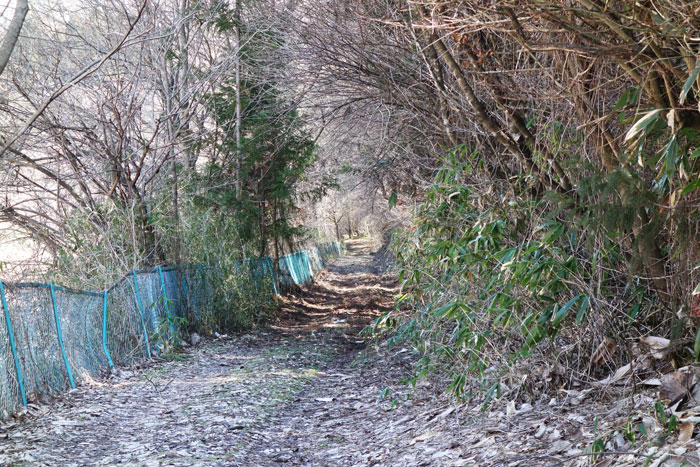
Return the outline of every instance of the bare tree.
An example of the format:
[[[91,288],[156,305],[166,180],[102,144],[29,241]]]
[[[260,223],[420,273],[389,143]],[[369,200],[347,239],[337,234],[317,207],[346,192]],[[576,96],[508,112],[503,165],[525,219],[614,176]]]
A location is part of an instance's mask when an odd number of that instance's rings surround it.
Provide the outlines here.
[[[112,3],[86,1],[81,10],[72,11],[58,5],[46,6],[25,25],[32,33],[20,43],[17,56],[0,83],[7,101],[0,104],[0,133],[6,155],[1,161],[7,175],[1,187],[0,219],[52,250],[52,259],[79,254],[111,257],[105,263],[120,264],[120,270],[146,264],[177,263],[182,257],[181,185],[186,178],[197,175],[210,161],[235,168],[239,156],[238,148],[228,156],[220,147],[229,129],[218,126],[214,100],[221,87],[233,83],[238,94],[243,80],[272,80],[271,76],[254,76],[250,67],[241,67],[241,50],[250,50],[250,42],[265,39],[270,24],[259,19],[259,11],[248,8],[235,12],[246,25],[241,32],[215,26],[227,12],[227,1],[211,3],[186,0],[166,0],[137,3],[126,0]],[[240,136],[241,110],[231,128]],[[114,31],[120,27],[126,31],[115,46]],[[241,174],[235,173],[230,182],[236,184]],[[262,60],[247,53],[246,60]]]

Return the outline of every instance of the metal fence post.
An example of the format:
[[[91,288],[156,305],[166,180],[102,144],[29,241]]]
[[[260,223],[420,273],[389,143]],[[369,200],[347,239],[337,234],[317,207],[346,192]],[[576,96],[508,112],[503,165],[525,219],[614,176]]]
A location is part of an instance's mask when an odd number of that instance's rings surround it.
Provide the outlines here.
[[[309,250],[304,250],[302,253],[302,260],[303,266],[305,270],[305,274],[306,278],[305,282],[307,282],[311,280],[313,276],[313,272],[311,268],[311,263],[310,259]]]
[[[287,264],[288,269],[292,280],[295,284],[299,284],[300,282],[297,276],[297,272],[294,266],[294,263],[293,254],[289,254],[285,256],[285,261]]]
[[[71,387],[75,389],[75,384],[69,361],[67,355],[64,345],[62,335],[62,330],[61,330],[59,314],[56,301],[55,294],[54,286],[53,281],[49,283],[53,307],[55,322],[56,326],[59,345],[61,351],[68,376]]]
[[[110,368],[114,367],[114,366],[107,344],[107,314],[108,292],[104,290],[103,301],[103,310],[102,343],[103,349],[108,362]]]
[[[275,295],[279,295],[279,287],[277,281],[277,275],[274,267],[273,262],[271,257],[267,256],[265,259],[265,268],[269,273],[272,283],[273,288],[273,292]]]
[[[12,329],[10,317],[5,295],[3,283],[0,280],[0,295],[4,312],[4,317],[12,351],[18,384],[21,395],[23,406],[27,406],[26,394],[25,392],[19,359],[18,358],[14,336]]]
[[[184,300],[186,304],[187,303],[189,302],[189,297],[187,289],[187,285],[185,275],[183,272],[182,277],[182,288],[184,296]]]
[[[170,315],[170,312],[166,290],[162,268],[163,267],[159,266],[157,268],[159,275],[161,287],[163,299],[164,299],[165,303],[166,312]]]
[[[173,321],[174,316],[172,314],[170,310],[169,303],[166,290],[162,268],[163,267],[159,266],[157,268],[159,274],[163,298],[168,319],[170,330],[173,336],[175,335],[175,331]]]

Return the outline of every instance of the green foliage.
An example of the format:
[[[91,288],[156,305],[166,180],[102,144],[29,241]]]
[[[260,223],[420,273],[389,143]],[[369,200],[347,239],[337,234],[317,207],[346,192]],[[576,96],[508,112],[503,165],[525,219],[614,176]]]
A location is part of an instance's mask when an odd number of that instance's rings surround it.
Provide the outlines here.
[[[242,79],[239,93],[231,76],[208,101],[221,131],[217,136],[205,143],[221,156],[200,172],[188,173],[182,189],[188,202],[182,208],[184,244],[192,261],[212,266],[207,269],[207,283],[215,292],[211,328],[229,330],[247,328],[267,318],[276,307],[271,298],[272,282],[263,283],[246,272],[248,266],[243,258],[271,255],[278,256],[295,248],[295,244],[307,232],[293,221],[297,202],[302,199],[317,199],[333,184],[333,180],[325,179],[303,192],[299,189],[307,169],[316,159],[316,146],[304,129],[304,123],[291,103],[285,101],[270,82]],[[279,39],[269,36],[263,41],[250,42],[242,52],[243,67],[267,47],[274,47]],[[236,100],[239,95],[241,100],[240,145],[236,138]]]
[[[151,202],[134,202],[128,205],[115,201],[109,201],[87,208],[76,208],[63,227],[65,231],[65,240],[62,248],[57,253],[53,270],[53,281],[77,288],[102,289],[110,285],[120,278],[128,270],[155,266],[165,262],[165,252],[168,247],[165,238],[172,229],[172,219],[167,210],[167,204],[155,199]]]
[[[225,182],[209,176],[193,175],[183,181],[183,202],[181,206],[182,244],[188,264],[204,264],[203,271],[208,295],[212,297],[210,314],[197,319],[203,333],[209,333],[215,330],[224,331],[247,329],[268,317],[277,308],[272,299],[272,283],[269,277],[262,280],[251,275],[247,258],[257,258],[258,243],[241,232],[245,226],[237,203],[231,202],[232,190],[216,187]]]
[[[601,438],[596,438],[592,444],[589,451],[592,453],[591,460],[593,463],[597,460],[599,456],[595,454],[603,453],[605,449],[605,440]]]
[[[304,229],[291,221],[297,209],[296,204],[301,199],[318,199],[335,184],[334,179],[324,179],[304,192],[299,191],[300,182],[305,181],[305,172],[317,157],[315,143],[304,129],[304,121],[298,114],[293,104],[286,101],[270,82],[242,79],[239,93],[232,78],[221,86],[220,90],[211,97],[211,109],[224,132],[222,137],[212,142],[222,154],[222,163],[209,165],[208,176],[211,180],[210,186],[218,186],[199,201],[236,213],[239,220],[239,234],[244,242],[257,241],[259,255],[265,255],[270,244],[274,245],[277,253],[281,245],[291,245],[295,239],[304,235]],[[237,96],[240,96],[242,117],[240,145],[235,137]],[[261,53],[251,42],[242,53],[245,61]],[[272,37],[267,43],[267,47],[273,46],[280,39]],[[240,186],[240,197],[237,192],[236,181]]]
[[[615,237],[632,229],[630,215],[624,209],[610,209],[610,205],[620,201],[605,192],[611,182],[607,177],[594,176],[582,190],[596,191],[597,201],[583,209],[573,206],[570,198],[553,195],[538,202],[516,197],[509,190],[467,184],[478,164],[478,154],[458,149],[445,158],[425,196],[425,202],[416,209],[410,228],[398,235],[394,248],[401,269],[399,273],[402,289],[397,301],[400,307],[416,310],[408,316],[397,317],[396,311],[383,315],[366,334],[379,333],[389,329],[393,334],[390,341],[410,341],[422,357],[416,372],[442,370],[447,362],[452,381],[447,390],[460,400],[470,396],[470,375],[474,376],[487,402],[500,394],[500,377],[511,367],[532,354],[540,342],[560,335],[580,337],[589,326],[592,303],[600,303],[606,296],[619,297],[621,288],[627,289],[628,300],[636,300],[636,310],[629,313],[627,322],[647,319],[640,311],[645,294],[615,272],[625,267],[625,252]],[[615,172],[610,177],[634,187],[635,179]],[[611,226],[611,235],[595,236],[596,232],[604,231]],[[611,319],[622,324],[624,315]],[[589,284],[600,283],[597,290]]]
[[[590,345],[603,334],[628,334],[669,333],[673,339],[695,335],[694,359],[700,354],[700,335],[687,314],[698,307],[691,291],[700,289],[697,283],[697,243],[700,136],[687,112],[676,109],[661,110],[644,103],[644,92],[636,86],[625,90],[613,110],[628,128],[624,147],[607,156],[605,167],[585,156],[585,134],[554,121],[540,125],[538,138],[574,181],[574,191],[536,192],[528,189],[534,174],[516,175],[496,184],[484,165],[486,160],[460,146],[444,159],[406,231],[399,235],[394,246],[401,269],[402,292],[397,305],[415,311],[407,316],[393,312],[378,319],[369,333],[392,329],[391,342],[408,339],[422,356],[417,372],[449,369],[452,380],[448,391],[461,398],[470,393],[464,374],[477,377],[471,380],[490,399],[502,375],[519,362],[535,354],[546,339]],[[698,76],[694,69],[683,87],[685,98]],[[544,151],[533,150],[533,159],[540,165],[546,164]],[[657,309],[682,310],[671,321]],[[392,194],[390,207],[397,202]]]
[[[157,342],[160,347],[160,354],[166,359],[172,360],[181,349],[182,333],[187,327],[187,318],[174,316],[170,313],[166,313],[165,319],[159,321],[157,330],[155,334],[148,339],[152,342]]]
[[[249,328],[268,317],[277,308],[271,296],[272,280],[251,276],[248,259],[263,256],[279,256],[295,249],[308,232],[295,221],[298,201],[319,199],[336,181],[327,177],[315,183],[308,183],[304,174],[317,157],[315,142],[305,130],[305,122],[298,114],[294,104],[283,97],[271,79],[267,81],[262,59],[282,44],[280,36],[271,31],[260,31],[254,40],[244,40],[240,53],[243,79],[237,91],[234,76],[227,76],[204,101],[216,126],[210,137],[200,138],[184,150],[205,152],[210,158],[207,166],[178,165],[176,169],[179,198],[176,217],[172,198],[174,177],[169,174],[150,186],[148,193],[134,192],[128,201],[117,197],[88,208],[77,208],[66,225],[66,240],[57,260],[58,282],[83,288],[101,289],[117,280],[125,271],[175,263],[203,265],[208,295],[214,297],[210,313],[196,321],[205,333],[217,329],[225,331]],[[237,26],[243,38],[247,33],[236,12],[227,8],[219,8],[211,26],[223,34]],[[236,100],[239,95],[241,100],[242,116],[239,142],[236,137]],[[169,50],[169,60],[179,59]],[[202,13],[197,7],[192,14]]]

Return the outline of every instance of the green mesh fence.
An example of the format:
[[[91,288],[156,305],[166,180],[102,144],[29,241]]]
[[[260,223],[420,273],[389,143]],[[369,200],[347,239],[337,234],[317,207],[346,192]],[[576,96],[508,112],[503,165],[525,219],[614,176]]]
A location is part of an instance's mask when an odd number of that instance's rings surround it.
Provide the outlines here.
[[[128,364],[161,353],[165,343],[174,338],[185,317],[197,321],[212,315],[211,292],[206,282],[207,267],[200,265],[182,265],[145,270],[132,271],[107,290],[98,292],[70,289],[52,284],[28,283],[11,284],[0,281],[0,295],[3,317],[0,321],[0,415],[4,418],[32,400],[73,387],[84,379],[116,364]],[[277,259],[277,271],[271,257],[239,259],[236,263],[237,279],[272,294],[288,291],[292,286],[306,284],[332,259],[345,253],[343,242],[328,242]]]

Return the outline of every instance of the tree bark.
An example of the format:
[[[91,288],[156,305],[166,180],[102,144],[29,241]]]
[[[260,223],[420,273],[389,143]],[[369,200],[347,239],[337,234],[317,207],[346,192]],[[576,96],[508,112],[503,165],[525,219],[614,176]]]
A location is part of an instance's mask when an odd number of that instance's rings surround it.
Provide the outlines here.
[[[17,0],[15,6],[14,14],[5,37],[0,45],[0,75],[2,74],[8,62],[17,42],[20,33],[27,13],[29,9],[28,4],[28,0]]]
[[[236,175],[237,179],[236,184],[236,191],[237,199],[240,200],[242,196],[242,164],[241,141],[241,126],[242,122],[241,111],[241,92],[240,88],[241,84],[241,52],[240,16],[240,0],[236,0],[234,9],[234,20],[236,23],[234,28],[235,42],[235,74],[236,98],[235,116],[236,120],[235,129],[236,151]]]

